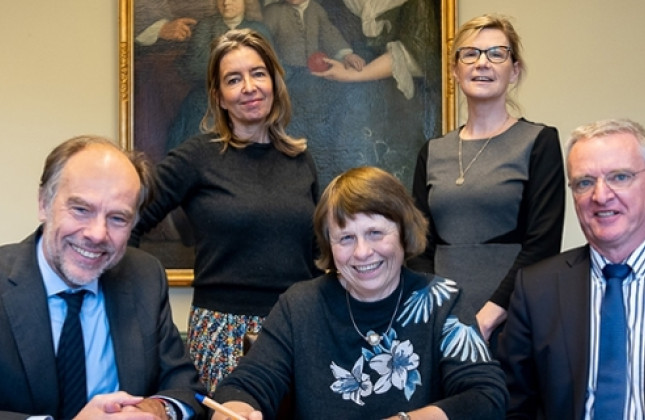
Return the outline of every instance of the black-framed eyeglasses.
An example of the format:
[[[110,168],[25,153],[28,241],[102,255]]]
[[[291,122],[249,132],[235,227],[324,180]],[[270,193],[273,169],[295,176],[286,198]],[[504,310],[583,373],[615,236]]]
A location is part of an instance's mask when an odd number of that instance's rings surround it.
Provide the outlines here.
[[[587,176],[573,179],[568,184],[574,195],[583,195],[588,193],[594,189],[599,179],[602,178],[605,184],[612,190],[620,190],[625,189],[631,186],[637,174],[645,172],[645,168],[638,171],[624,170],[618,170],[612,171],[600,177]]]
[[[457,50],[457,58],[464,64],[472,64],[479,60],[482,53],[486,55],[487,59],[492,63],[499,64],[504,62],[508,59],[512,52],[511,48],[507,46],[494,46],[484,50],[472,47],[462,47]]]

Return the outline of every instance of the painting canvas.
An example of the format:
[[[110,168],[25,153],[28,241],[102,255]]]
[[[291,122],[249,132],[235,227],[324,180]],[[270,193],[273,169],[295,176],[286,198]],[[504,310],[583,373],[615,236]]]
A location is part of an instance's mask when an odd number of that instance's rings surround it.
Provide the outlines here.
[[[212,41],[232,27],[250,28],[263,34],[273,45],[285,70],[285,78],[292,102],[292,119],[287,131],[294,137],[304,137],[317,165],[321,191],[334,176],[351,167],[366,165],[379,166],[393,173],[410,189],[417,153],[424,141],[454,128],[454,87],[449,83],[447,49],[454,32],[455,0],[310,0],[299,7],[289,3],[304,3],[297,0],[120,0],[120,140],[127,147],[145,152],[153,162],[159,162],[169,151],[197,132],[208,100],[205,84],[209,51]],[[153,231],[145,235],[140,246],[162,259],[172,285],[188,285],[192,278],[193,255],[191,230],[182,211],[177,209]],[[367,63],[359,81],[331,80],[311,72],[325,70],[319,56],[330,57],[352,67],[358,60]]]

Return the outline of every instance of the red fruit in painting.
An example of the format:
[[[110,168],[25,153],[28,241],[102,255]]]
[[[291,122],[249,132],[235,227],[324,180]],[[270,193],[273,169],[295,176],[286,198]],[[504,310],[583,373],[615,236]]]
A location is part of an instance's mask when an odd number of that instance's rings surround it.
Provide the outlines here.
[[[329,57],[323,52],[315,52],[308,57],[307,64],[308,67],[311,72],[323,72],[329,69],[331,65],[327,63],[323,60]]]

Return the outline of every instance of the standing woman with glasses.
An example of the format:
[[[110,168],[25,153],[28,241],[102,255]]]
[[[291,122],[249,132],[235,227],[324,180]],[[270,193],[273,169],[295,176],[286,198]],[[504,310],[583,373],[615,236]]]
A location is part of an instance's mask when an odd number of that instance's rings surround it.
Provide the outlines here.
[[[510,115],[509,108],[519,112],[519,107],[509,96],[521,79],[525,69],[519,36],[507,18],[495,15],[483,15],[466,22],[455,35],[451,65],[454,77],[466,99],[468,116],[464,125],[440,138],[429,140],[419,152],[414,179],[413,191],[417,204],[430,221],[426,253],[408,264],[415,270],[432,272],[457,281],[464,290],[465,310],[474,311],[481,331],[495,354],[497,334],[506,318],[506,312],[518,268],[557,254],[560,250],[564,215],[564,173],[559,137],[555,128]]]

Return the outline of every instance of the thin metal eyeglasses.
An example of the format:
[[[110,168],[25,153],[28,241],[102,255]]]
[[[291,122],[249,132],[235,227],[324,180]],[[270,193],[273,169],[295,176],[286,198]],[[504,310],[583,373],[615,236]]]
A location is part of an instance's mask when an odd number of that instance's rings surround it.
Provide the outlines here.
[[[484,53],[488,60],[492,63],[499,64],[504,62],[511,56],[512,50],[509,46],[494,46],[484,50],[473,47],[462,47],[456,50],[457,58],[464,64],[472,64],[478,61],[482,53]]]
[[[645,172],[645,168],[638,171],[620,170],[612,171],[600,177],[587,176],[573,179],[568,184],[574,195],[583,195],[595,189],[598,179],[602,178],[605,184],[612,190],[618,190],[625,189],[631,186],[636,176],[640,173]]]

